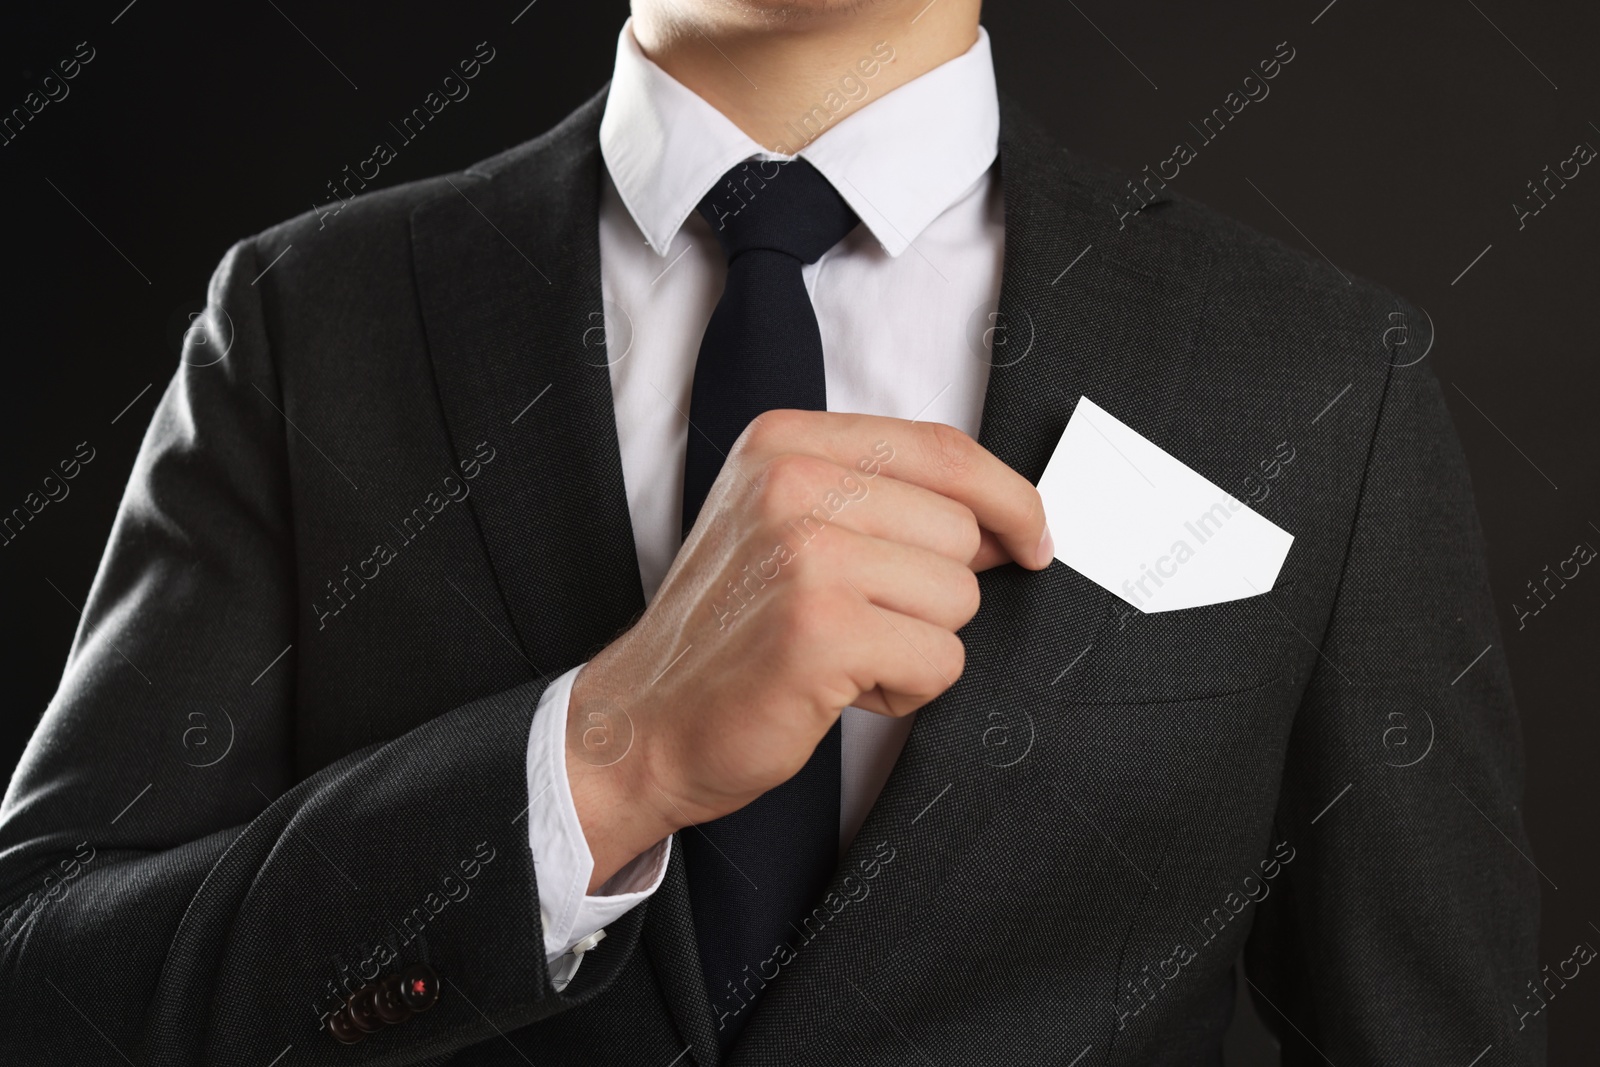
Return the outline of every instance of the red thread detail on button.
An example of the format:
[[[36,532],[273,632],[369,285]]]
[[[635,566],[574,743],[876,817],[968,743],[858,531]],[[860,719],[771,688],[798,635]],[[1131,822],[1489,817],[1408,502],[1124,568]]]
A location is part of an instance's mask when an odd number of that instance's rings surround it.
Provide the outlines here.
[[[419,979],[414,979],[412,983],[413,992],[420,995],[426,993],[426,984],[425,980]]]

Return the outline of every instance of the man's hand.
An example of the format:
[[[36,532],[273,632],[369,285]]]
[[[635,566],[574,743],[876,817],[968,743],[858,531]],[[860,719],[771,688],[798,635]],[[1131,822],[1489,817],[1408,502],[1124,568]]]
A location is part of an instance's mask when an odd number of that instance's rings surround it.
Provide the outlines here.
[[[965,434],[949,426],[851,414],[781,410],[763,414],[737,441],[659,591],[639,622],[595,657],[576,678],[569,703],[566,763],[577,811],[595,861],[591,892],[635,856],[683,826],[702,823],[739,809],[796,774],[847,705],[902,717],[934,699],[959,678],[965,661],[958,631],[980,607],[976,572],[1007,561],[1042,570],[1054,556],[1040,498],[1033,486]]]

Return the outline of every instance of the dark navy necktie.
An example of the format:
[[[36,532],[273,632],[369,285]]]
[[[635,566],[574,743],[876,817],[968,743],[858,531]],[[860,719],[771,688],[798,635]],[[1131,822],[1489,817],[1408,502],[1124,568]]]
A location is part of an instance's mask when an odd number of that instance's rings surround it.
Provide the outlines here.
[[[828,181],[803,159],[785,163],[752,161],[737,166],[698,204],[728,258],[727,283],[703,336],[693,379],[683,495],[683,532],[687,535],[733,443],[752,420],[773,408],[826,410],[823,352],[818,323],[800,272],[844,237],[859,221]],[[797,775],[738,811],[681,834],[700,956],[721,1047],[728,1048],[753,1013],[754,1002],[788,954],[777,953],[779,942],[797,946],[804,940],[804,919],[822,895],[837,861],[841,776],[840,726],[837,721]]]

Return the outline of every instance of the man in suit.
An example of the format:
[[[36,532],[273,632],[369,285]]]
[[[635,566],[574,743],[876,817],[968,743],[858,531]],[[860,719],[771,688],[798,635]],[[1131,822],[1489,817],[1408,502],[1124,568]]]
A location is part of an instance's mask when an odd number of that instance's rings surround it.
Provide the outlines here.
[[[1432,372],[1396,349],[1396,315],[1420,332],[1425,318],[1405,301],[1171,195],[1158,178],[1127,179],[1059,147],[998,95],[977,2],[636,0],[609,87],[548,134],[450,176],[366,194],[266,231],[231,248],[144,442],[62,681],[0,808],[0,1007],[11,1062],[599,1064],[1217,1063],[1239,963],[1292,1063],[1543,1062],[1542,1021],[1511,1007],[1536,980],[1537,887],[1520,821],[1521,749],[1464,466]],[[1149,615],[1059,563],[1034,485],[1084,395],[1296,536],[1274,589],[1243,600]]]

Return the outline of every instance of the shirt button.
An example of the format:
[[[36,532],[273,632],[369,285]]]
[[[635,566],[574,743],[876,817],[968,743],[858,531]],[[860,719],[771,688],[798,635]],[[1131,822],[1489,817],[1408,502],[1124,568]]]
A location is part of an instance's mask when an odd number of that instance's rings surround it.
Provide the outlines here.
[[[580,956],[592,949],[607,936],[606,931],[602,928],[575,943],[570,952]]]

